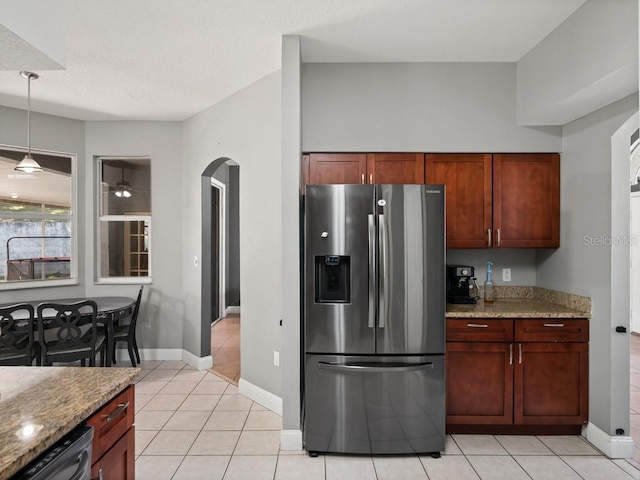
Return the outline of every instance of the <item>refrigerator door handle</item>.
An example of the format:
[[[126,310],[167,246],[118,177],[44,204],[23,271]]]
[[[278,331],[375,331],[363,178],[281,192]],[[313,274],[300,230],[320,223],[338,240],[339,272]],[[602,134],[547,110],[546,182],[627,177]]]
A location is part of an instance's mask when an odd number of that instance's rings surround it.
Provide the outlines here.
[[[331,371],[358,373],[376,373],[399,372],[411,372],[426,369],[434,369],[434,365],[433,362],[427,362],[415,364],[388,365],[354,364],[342,364],[322,362],[318,362],[318,368]]]
[[[375,219],[373,214],[368,214],[368,269],[369,273],[368,278],[368,328],[375,328],[375,320],[376,274],[376,235]]]
[[[379,288],[378,299],[379,303],[378,316],[378,328],[385,328],[385,321],[388,315],[387,306],[388,308],[388,280],[386,277],[388,274],[388,261],[387,238],[387,229],[385,217],[382,213],[378,217],[378,230],[380,254],[379,275]]]

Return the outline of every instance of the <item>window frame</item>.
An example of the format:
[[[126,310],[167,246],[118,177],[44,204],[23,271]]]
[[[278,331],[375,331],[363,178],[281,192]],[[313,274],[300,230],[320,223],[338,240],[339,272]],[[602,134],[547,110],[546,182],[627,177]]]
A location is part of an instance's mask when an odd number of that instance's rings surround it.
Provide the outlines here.
[[[39,154],[67,158],[71,161],[71,168],[70,215],[57,215],[42,213],[20,213],[8,214],[0,213],[0,219],[39,220],[69,220],[71,225],[71,255],[69,265],[70,278],[66,278],[0,282],[0,291],[5,291],[60,286],[79,285],[78,275],[79,269],[78,246],[78,212],[77,207],[78,201],[77,197],[78,185],[77,154],[35,148],[31,148],[32,154]],[[0,144],[0,150],[5,150],[27,154],[28,148],[4,144]]]
[[[109,156],[101,155],[94,157],[95,175],[95,183],[96,209],[94,213],[95,217],[95,235],[94,284],[131,285],[152,284],[152,211],[147,215],[140,214],[120,215],[102,215],[103,209],[103,194],[102,167],[103,161],[116,160],[130,161],[149,160],[151,169],[151,156]],[[148,260],[148,276],[128,276],[106,277],[102,276],[102,231],[101,227],[103,223],[118,222],[124,223],[130,221],[144,221],[148,222]],[[152,193],[150,190],[150,202]]]

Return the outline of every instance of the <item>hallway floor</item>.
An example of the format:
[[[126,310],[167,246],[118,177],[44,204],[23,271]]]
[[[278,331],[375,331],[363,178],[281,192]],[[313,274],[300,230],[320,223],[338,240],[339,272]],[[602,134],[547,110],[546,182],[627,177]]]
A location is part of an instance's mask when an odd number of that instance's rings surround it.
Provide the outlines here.
[[[240,394],[237,387],[209,371],[198,371],[180,361],[152,361],[141,364],[142,371],[136,382],[136,479],[141,480],[287,480],[291,479],[318,480],[356,479],[361,480],[560,480],[640,480],[640,471],[626,460],[608,460],[580,436],[447,435],[445,454],[439,459],[422,456],[384,457],[328,455],[311,458],[303,451],[281,451],[279,445],[282,422],[279,416]],[[631,374],[640,376],[640,341],[633,349],[637,360]],[[640,386],[634,390],[640,394]]]
[[[214,324],[211,329],[211,351],[213,358],[213,365],[212,369],[237,385],[240,378],[240,316],[236,314],[225,317]]]

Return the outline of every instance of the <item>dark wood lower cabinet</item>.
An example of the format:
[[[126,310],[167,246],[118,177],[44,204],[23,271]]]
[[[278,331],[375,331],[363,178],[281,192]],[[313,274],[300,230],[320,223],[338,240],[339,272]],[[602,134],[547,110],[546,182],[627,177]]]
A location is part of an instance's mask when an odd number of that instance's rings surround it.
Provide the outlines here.
[[[515,334],[511,341],[495,342],[483,342],[485,329],[470,328],[463,332],[465,323],[450,318],[447,322],[447,338],[465,339],[465,341],[448,341],[446,352],[446,421],[448,433],[479,433],[578,434],[588,419],[588,344],[583,340],[588,338],[588,321],[582,319],[557,321],[515,320]],[[553,341],[550,331],[556,332],[558,339],[576,339],[580,341]],[[505,335],[513,335],[512,330],[501,328]],[[483,319],[485,323],[506,321]],[[478,332],[476,342],[473,336],[474,329]],[[476,326],[480,323],[474,320],[470,325]],[[545,342],[533,341],[545,337]]]
[[[516,365],[514,373],[514,423],[524,425],[581,425],[587,421],[588,403],[588,345],[584,343],[518,343],[518,353],[519,361]]]
[[[448,424],[511,424],[513,416],[513,372],[509,361],[511,344],[497,343],[473,343],[451,342],[447,344],[446,362],[447,380],[446,408]]]
[[[134,425],[135,399],[134,385],[130,385],[86,420],[88,424],[94,427],[94,436],[92,446],[92,459],[91,478],[97,480],[131,480],[135,478],[135,429]]]
[[[134,455],[135,449],[135,427],[131,427],[124,436],[123,436],[98,460],[92,465],[91,472],[91,478],[98,480],[106,480],[135,479],[134,470],[135,459]]]

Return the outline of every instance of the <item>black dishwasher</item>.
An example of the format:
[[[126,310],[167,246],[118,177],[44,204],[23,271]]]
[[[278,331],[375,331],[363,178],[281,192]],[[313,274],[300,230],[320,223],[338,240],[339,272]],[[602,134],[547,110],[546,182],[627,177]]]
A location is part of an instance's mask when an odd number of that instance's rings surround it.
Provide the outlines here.
[[[93,426],[83,425],[69,433],[13,477],[14,480],[90,480],[91,466],[91,451],[93,435]]]

